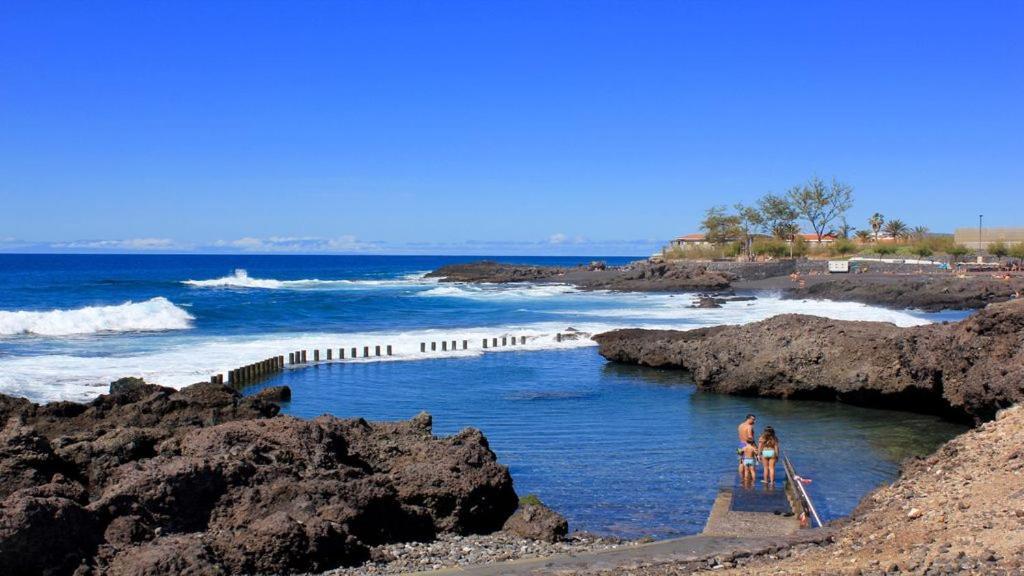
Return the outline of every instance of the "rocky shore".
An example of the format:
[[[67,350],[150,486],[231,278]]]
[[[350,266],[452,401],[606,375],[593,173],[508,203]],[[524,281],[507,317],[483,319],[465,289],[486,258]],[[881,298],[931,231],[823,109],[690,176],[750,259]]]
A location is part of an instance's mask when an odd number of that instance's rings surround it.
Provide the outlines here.
[[[488,261],[444,266],[427,274],[427,277],[435,277],[444,282],[493,283],[528,282],[569,284],[583,290],[602,290],[660,292],[714,291],[727,289],[736,276],[727,272],[711,270],[707,264],[697,263],[654,263],[639,261],[626,266],[592,269],[505,264]]]
[[[1024,276],[996,277],[988,273],[959,276],[922,267],[910,272],[906,266],[871,262],[865,265],[871,271],[866,273],[830,275],[825,261],[718,262],[676,261],[656,263],[640,260],[624,266],[594,269],[505,264],[487,261],[469,263],[444,266],[428,274],[445,282],[489,283],[526,282],[568,284],[583,290],[601,290],[651,292],[773,292],[792,299],[822,299],[857,302],[900,309],[912,308],[927,311],[979,309],[988,304],[1019,298],[1024,292]]]
[[[261,395],[246,397],[220,385],[198,384],[177,391],[129,378],[112,384],[110,393],[88,404],[64,402],[41,405],[0,394],[0,563],[4,574],[229,574],[314,572],[366,563],[378,547],[397,542],[428,542],[439,536],[486,534],[502,529],[519,503],[508,470],[499,464],[480,431],[468,429],[445,439],[432,436],[430,416],[423,414],[405,423],[377,423],[324,416],[309,421],[278,415],[278,407]],[[282,389],[267,394],[280,398]]]
[[[674,367],[690,371],[698,388],[720,393],[801,399],[821,399],[939,414],[959,420],[977,422],[991,419],[997,411],[1024,399],[1024,299],[987,306],[964,321],[906,328],[878,322],[841,321],[802,315],[783,315],[741,326],[722,326],[685,331],[628,329],[596,335],[600,354],[612,361],[659,367]]]

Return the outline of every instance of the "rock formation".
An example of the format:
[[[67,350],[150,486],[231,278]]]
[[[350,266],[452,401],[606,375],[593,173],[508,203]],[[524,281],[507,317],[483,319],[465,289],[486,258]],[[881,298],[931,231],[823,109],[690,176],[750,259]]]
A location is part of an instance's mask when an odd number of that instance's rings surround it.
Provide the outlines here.
[[[698,387],[716,392],[790,398],[834,399],[858,404],[941,414],[967,421],[989,420],[996,411],[1024,399],[1024,299],[991,305],[959,323],[900,328],[888,323],[843,321],[800,315],[783,315],[741,326],[722,326],[685,331],[661,330],[619,330],[595,336],[601,354],[609,360],[655,366],[689,369]]]
[[[39,405],[0,395],[0,562],[4,574],[222,574],[307,572],[360,563],[368,557],[369,546],[390,542],[429,539],[440,533],[486,533],[499,530],[518,505],[511,479],[478,431],[468,429],[448,438],[433,438],[429,414],[401,423],[377,423],[324,416],[309,421],[277,415],[277,407],[258,396],[246,398],[220,385],[198,384],[179,391],[125,379],[88,405],[65,403]],[[279,389],[272,396],[287,396]]]

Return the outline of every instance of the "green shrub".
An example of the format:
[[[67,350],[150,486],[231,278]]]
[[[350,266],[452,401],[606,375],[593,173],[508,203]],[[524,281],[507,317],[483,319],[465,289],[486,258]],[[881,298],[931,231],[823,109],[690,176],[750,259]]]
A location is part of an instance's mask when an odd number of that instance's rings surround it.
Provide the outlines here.
[[[953,257],[954,261],[958,261],[964,256],[972,252],[968,248],[962,245],[958,244],[954,244],[945,250],[946,253]]]
[[[989,245],[987,250],[989,254],[998,258],[1003,258],[1009,254],[1009,250],[1006,244],[1002,241],[997,241]]]
[[[891,244],[877,244],[871,249],[874,253],[880,256],[884,256],[891,255],[895,254],[898,250],[898,246]]]
[[[757,256],[770,256],[776,258],[781,258],[789,256],[789,247],[788,243],[782,240],[772,239],[758,239],[753,242],[752,247],[752,253]]]
[[[920,258],[926,258],[932,256],[933,252],[931,248],[926,242],[921,242],[912,247],[912,253]]]
[[[792,248],[792,254],[796,257],[802,257],[807,255],[809,251],[809,247],[808,243],[805,239],[801,237],[797,237],[793,243]]]
[[[1017,259],[1024,260],[1024,242],[1019,242],[1009,246],[1008,251],[1008,255],[1012,257]]]
[[[857,246],[852,241],[845,239],[837,239],[829,248],[829,252],[833,255],[839,255],[843,256],[854,253],[857,249]]]

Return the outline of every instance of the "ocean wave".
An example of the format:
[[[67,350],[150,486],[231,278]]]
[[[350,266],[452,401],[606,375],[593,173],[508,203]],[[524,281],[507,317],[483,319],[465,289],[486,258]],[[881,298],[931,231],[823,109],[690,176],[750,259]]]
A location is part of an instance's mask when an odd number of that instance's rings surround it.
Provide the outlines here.
[[[249,276],[247,271],[243,269],[236,269],[231,275],[219,278],[202,280],[184,280],[182,284],[199,288],[234,288],[275,290],[290,289],[296,290],[303,289],[347,289],[365,287],[400,287],[435,284],[436,280],[427,279],[422,272],[408,274],[396,279],[390,279],[372,280],[368,279],[354,280],[333,280],[309,279],[287,280],[253,278]]]
[[[529,325],[377,332],[268,335],[226,338],[217,336],[181,335],[163,342],[158,350],[143,351],[115,350],[108,357],[66,353],[0,357],[0,392],[25,397],[37,402],[62,400],[87,401],[107,392],[109,382],[125,376],[141,377],[150,382],[177,388],[209,379],[212,374],[226,374],[228,370],[263,359],[297,350],[308,350],[311,362],[313,350],[333,349],[337,363],[337,349],[345,348],[346,363],[389,362],[480,356],[485,353],[500,353],[578,348],[597,345],[591,338],[559,339],[557,334],[568,329],[565,323],[550,322]],[[574,325],[582,331],[591,334],[613,329],[612,325],[591,323]],[[393,356],[363,358],[363,347],[370,346],[371,355],[379,344],[385,354],[387,344],[392,346]],[[359,357],[351,359],[351,347],[357,348]],[[468,341],[469,349],[462,350],[462,340]],[[509,338],[509,344],[501,346],[502,337]],[[491,346],[493,337],[498,339],[498,348]],[[420,352],[420,343],[426,343],[426,352]],[[488,348],[483,350],[482,341],[488,338]],[[436,349],[431,351],[430,342],[436,342]],[[442,350],[442,341],[447,342],[446,350]],[[517,338],[515,345],[511,344],[511,337]]]
[[[189,313],[162,297],[156,297],[143,302],[127,302],[120,305],[83,307],[78,309],[42,311],[0,311],[0,336],[30,335],[47,336],[64,336],[113,332],[124,332],[182,330],[190,328],[193,318]]]
[[[534,299],[547,298],[570,294],[581,293],[575,287],[559,284],[453,284],[440,285],[430,289],[418,292],[415,296],[424,297],[449,297],[482,300],[499,299],[503,300],[522,299]]]

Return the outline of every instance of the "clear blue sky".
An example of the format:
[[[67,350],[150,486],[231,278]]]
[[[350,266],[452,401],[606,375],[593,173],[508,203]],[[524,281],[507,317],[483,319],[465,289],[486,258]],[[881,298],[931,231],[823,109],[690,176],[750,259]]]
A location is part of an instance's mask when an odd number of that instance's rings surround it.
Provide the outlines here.
[[[874,210],[939,232],[976,224],[979,212],[993,225],[1024,225],[1024,2],[518,2],[6,2],[0,3],[0,250],[159,250],[645,254],[667,238],[693,230],[710,204],[749,201],[768,191],[778,192],[813,175],[840,177],[857,188],[851,222],[859,227]]]

